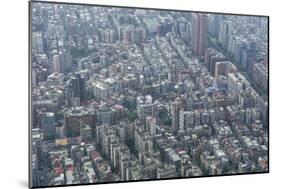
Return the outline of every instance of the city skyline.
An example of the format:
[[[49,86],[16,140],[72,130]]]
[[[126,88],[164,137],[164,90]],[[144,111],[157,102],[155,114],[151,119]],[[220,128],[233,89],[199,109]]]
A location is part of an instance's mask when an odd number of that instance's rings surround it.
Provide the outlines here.
[[[31,182],[33,187],[123,182],[143,180],[150,180],[258,173],[268,173],[268,91],[268,17],[171,10],[146,9],[123,7],[53,3],[31,2],[31,106]]]

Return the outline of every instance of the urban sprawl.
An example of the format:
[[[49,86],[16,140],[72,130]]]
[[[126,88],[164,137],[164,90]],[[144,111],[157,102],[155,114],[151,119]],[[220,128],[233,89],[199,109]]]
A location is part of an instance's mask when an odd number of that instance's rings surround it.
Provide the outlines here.
[[[31,144],[32,186],[36,187],[44,186],[145,180],[264,172],[268,170],[268,18],[259,16],[247,16],[185,12],[168,10],[155,10],[31,2],[31,9],[31,118]]]

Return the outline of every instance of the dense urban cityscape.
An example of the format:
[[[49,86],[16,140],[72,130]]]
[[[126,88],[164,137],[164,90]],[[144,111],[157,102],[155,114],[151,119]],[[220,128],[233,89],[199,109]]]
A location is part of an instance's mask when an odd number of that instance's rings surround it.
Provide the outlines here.
[[[33,187],[146,180],[154,180],[158,179],[268,172],[268,17],[203,13],[166,10],[157,10],[48,3],[31,2],[31,112],[31,166]]]

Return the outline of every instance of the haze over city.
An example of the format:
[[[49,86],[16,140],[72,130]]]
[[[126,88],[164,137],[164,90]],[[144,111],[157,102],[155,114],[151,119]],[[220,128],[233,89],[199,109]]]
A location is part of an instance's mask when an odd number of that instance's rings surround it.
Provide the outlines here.
[[[31,114],[31,166],[33,187],[66,185],[174,178],[268,172],[268,17],[203,13],[181,11],[107,7],[94,5],[79,5],[31,2],[31,9]]]

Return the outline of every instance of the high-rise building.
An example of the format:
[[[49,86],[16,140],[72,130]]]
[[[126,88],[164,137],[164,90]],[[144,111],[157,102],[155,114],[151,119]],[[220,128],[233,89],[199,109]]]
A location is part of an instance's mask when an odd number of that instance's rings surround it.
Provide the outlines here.
[[[222,47],[226,48],[228,47],[229,39],[231,36],[232,29],[232,25],[231,21],[227,20],[223,20],[220,24],[219,36],[218,37],[219,42],[222,46]]]
[[[50,112],[47,112],[43,114],[41,118],[41,126],[43,134],[43,139],[46,140],[50,140],[55,138],[56,131],[55,124],[55,118],[54,113]]]
[[[211,35],[216,38],[218,37],[219,28],[219,24],[221,19],[221,15],[210,15],[208,21],[208,30]]]
[[[192,13],[192,34],[191,39],[192,37],[192,42],[191,46],[193,51],[196,55],[201,56],[205,54],[205,50],[207,38],[207,16],[206,14],[196,13]]]
[[[54,72],[63,73],[65,72],[66,64],[65,58],[63,54],[61,53],[59,54],[57,54],[53,55],[53,64]]]
[[[89,125],[92,130],[92,133],[95,132],[95,117],[94,112],[85,108],[80,106],[81,107],[69,108],[71,109],[66,109],[64,113],[64,120],[66,136],[69,137],[74,137],[81,136],[81,127],[85,124]]]
[[[148,95],[144,96],[138,96],[137,99],[137,113],[140,119],[144,121],[147,115],[148,116],[154,116],[154,103],[153,103],[151,95]]]
[[[222,62],[217,62],[215,66],[214,75],[214,76],[223,75],[227,76],[229,72],[230,73],[236,73],[237,69],[235,65],[228,61],[220,61]]]
[[[36,68],[32,68],[32,77],[31,75],[32,79],[32,87],[36,87],[37,83],[36,72]]]
[[[222,61],[226,59],[224,55],[221,53],[212,48],[208,48],[206,51],[205,56],[205,60],[206,66],[209,72],[214,76],[215,74],[215,70],[217,62]]]
[[[214,86],[218,89],[226,89],[227,87],[227,77],[224,75],[217,75],[215,78],[214,82]]]
[[[40,129],[33,129],[32,132],[32,151],[31,159],[32,161],[31,166],[32,164],[32,183],[34,186],[38,186],[40,184],[39,173],[39,160],[42,156],[40,155],[41,147],[41,138]]]
[[[86,98],[86,79],[84,75],[80,73],[77,73],[76,76],[71,78],[70,86],[72,91],[72,97],[74,97],[79,98],[80,102],[85,100]]]
[[[157,167],[157,179],[170,178],[175,177],[176,173],[176,169],[175,165],[169,164],[165,164],[165,166],[159,167],[161,166]]]
[[[193,128],[194,126],[194,119],[193,112],[189,111],[180,111],[179,120],[179,129],[182,130],[187,130],[189,128]]]
[[[269,89],[268,88],[268,68],[267,70],[264,64],[256,63],[258,64],[254,64],[253,69],[253,80],[257,83],[265,90]]]
[[[147,154],[152,154],[153,152],[153,143],[152,136],[145,132],[141,132],[143,133],[140,133],[139,140],[139,144],[138,148],[135,149],[142,155]]]
[[[233,95],[234,99],[237,100],[238,100],[239,94],[240,94],[242,90],[244,90],[248,87],[250,87],[250,84],[242,74],[238,73],[229,73],[228,76],[227,85],[227,89],[230,94]]]
[[[146,40],[146,34],[145,29],[141,28],[138,28],[134,29],[134,30],[132,34],[132,38],[131,38],[133,43],[139,43]]]
[[[148,131],[150,135],[154,136],[156,133],[156,119],[152,117],[148,116],[147,118],[146,116],[146,131]]]
[[[104,43],[114,43],[116,40],[116,32],[114,30],[110,29],[104,30],[105,29],[102,29],[98,30],[98,32],[99,40]]]
[[[54,54],[56,55],[53,55],[53,68],[54,72],[62,73],[61,72],[61,68],[60,59],[58,54]]]
[[[80,132],[81,140],[84,142],[91,142],[92,140],[92,130],[90,126],[85,124],[82,124],[80,128]]]
[[[173,132],[177,132],[179,129],[179,121],[180,107],[180,103],[179,99],[176,99],[173,103],[172,101],[171,108],[172,124],[172,130]]]
[[[43,42],[42,33],[40,32],[36,32],[32,33],[32,51],[33,49],[36,54],[39,53],[37,54],[43,53]]]
[[[63,73],[64,73],[69,70],[72,66],[72,57],[70,53],[64,50],[62,52],[61,50],[58,54],[54,54],[53,57],[53,66],[54,72]]]

